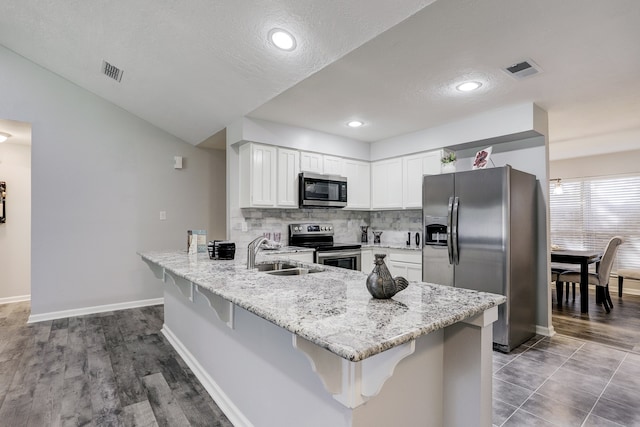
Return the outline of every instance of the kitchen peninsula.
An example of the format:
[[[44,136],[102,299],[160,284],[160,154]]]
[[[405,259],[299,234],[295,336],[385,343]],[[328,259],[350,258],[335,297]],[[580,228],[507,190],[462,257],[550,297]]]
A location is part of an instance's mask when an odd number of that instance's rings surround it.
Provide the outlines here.
[[[240,260],[224,261],[210,260],[206,254],[192,255],[176,252],[145,252],[140,254],[156,276],[164,282],[165,314],[163,333],[235,426],[374,426],[383,425],[424,426],[491,426],[492,323],[497,319],[497,306],[506,300],[503,296],[416,282],[390,300],[374,300],[365,289],[365,273],[312,264],[293,263],[309,269],[314,273],[296,276],[276,276],[256,269],[248,270]]]

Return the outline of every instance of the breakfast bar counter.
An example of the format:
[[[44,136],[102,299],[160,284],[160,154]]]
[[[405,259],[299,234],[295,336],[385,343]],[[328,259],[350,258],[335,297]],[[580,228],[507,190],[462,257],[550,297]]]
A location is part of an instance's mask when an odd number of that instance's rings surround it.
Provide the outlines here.
[[[393,423],[397,425],[491,425],[491,375],[492,323],[497,317],[497,306],[506,300],[503,296],[413,281],[408,288],[388,300],[378,300],[371,297],[365,286],[366,273],[312,264],[293,263],[312,273],[293,276],[278,276],[256,269],[248,270],[245,264],[237,260],[226,261],[210,260],[206,254],[192,255],[176,251],[139,253],[155,275],[164,282],[165,318],[163,333],[191,368],[234,425],[293,425],[372,426]]]

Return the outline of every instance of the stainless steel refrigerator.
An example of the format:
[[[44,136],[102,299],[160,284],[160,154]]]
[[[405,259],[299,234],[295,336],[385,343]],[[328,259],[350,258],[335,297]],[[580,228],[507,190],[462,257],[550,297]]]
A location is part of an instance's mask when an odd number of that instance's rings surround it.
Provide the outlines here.
[[[423,248],[423,281],[505,295],[508,302],[499,306],[499,317],[493,328],[494,348],[507,353],[535,334],[537,245],[536,240],[536,177],[506,166],[439,175],[425,176],[423,183],[423,227],[424,231]]]

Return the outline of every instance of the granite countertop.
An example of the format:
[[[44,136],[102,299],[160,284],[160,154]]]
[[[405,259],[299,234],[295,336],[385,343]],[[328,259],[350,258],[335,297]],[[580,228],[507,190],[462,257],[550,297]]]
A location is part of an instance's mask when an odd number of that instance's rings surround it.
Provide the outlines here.
[[[421,251],[423,246],[418,246],[414,245],[408,246],[405,244],[401,244],[385,243],[377,244],[367,243],[360,246],[364,249],[369,248],[379,248],[396,249],[400,249],[416,251]]]
[[[188,255],[183,251],[139,253],[142,258],[235,304],[350,361],[359,361],[475,315],[506,301],[505,296],[433,284],[411,282],[408,288],[388,300],[375,300],[368,292],[365,285],[366,273],[315,264],[309,265],[324,271],[300,276],[274,276],[255,270],[247,270],[246,265],[238,260],[210,260],[206,254]],[[306,265],[294,260],[293,264]]]

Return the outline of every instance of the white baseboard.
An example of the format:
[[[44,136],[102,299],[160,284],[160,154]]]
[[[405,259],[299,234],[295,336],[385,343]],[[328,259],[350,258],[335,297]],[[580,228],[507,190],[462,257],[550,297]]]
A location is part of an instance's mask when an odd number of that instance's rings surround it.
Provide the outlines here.
[[[551,337],[555,335],[556,333],[554,328],[552,324],[548,327],[544,327],[540,325],[536,325],[536,334],[544,336]]]
[[[20,302],[26,301],[30,301],[31,297],[30,295],[23,295],[21,296],[16,296],[10,297],[0,298],[0,305],[4,304]]]
[[[253,427],[253,425],[235,405],[218,385],[200,364],[192,353],[190,353],[177,337],[171,331],[165,323],[161,331],[165,337],[189,367],[207,391],[211,397],[235,427]]]
[[[164,303],[164,298],[155,298],[157,299],[152,299],[133,301],[121,303],[104,305],[98,306],[86,307],[78,309],[67,310],[40,314],[30,315],[27,323],[29,324],[43,321],[54,320],[63,318],[87,315],[105,312],[121,310],[146,306],[162,304]]]

